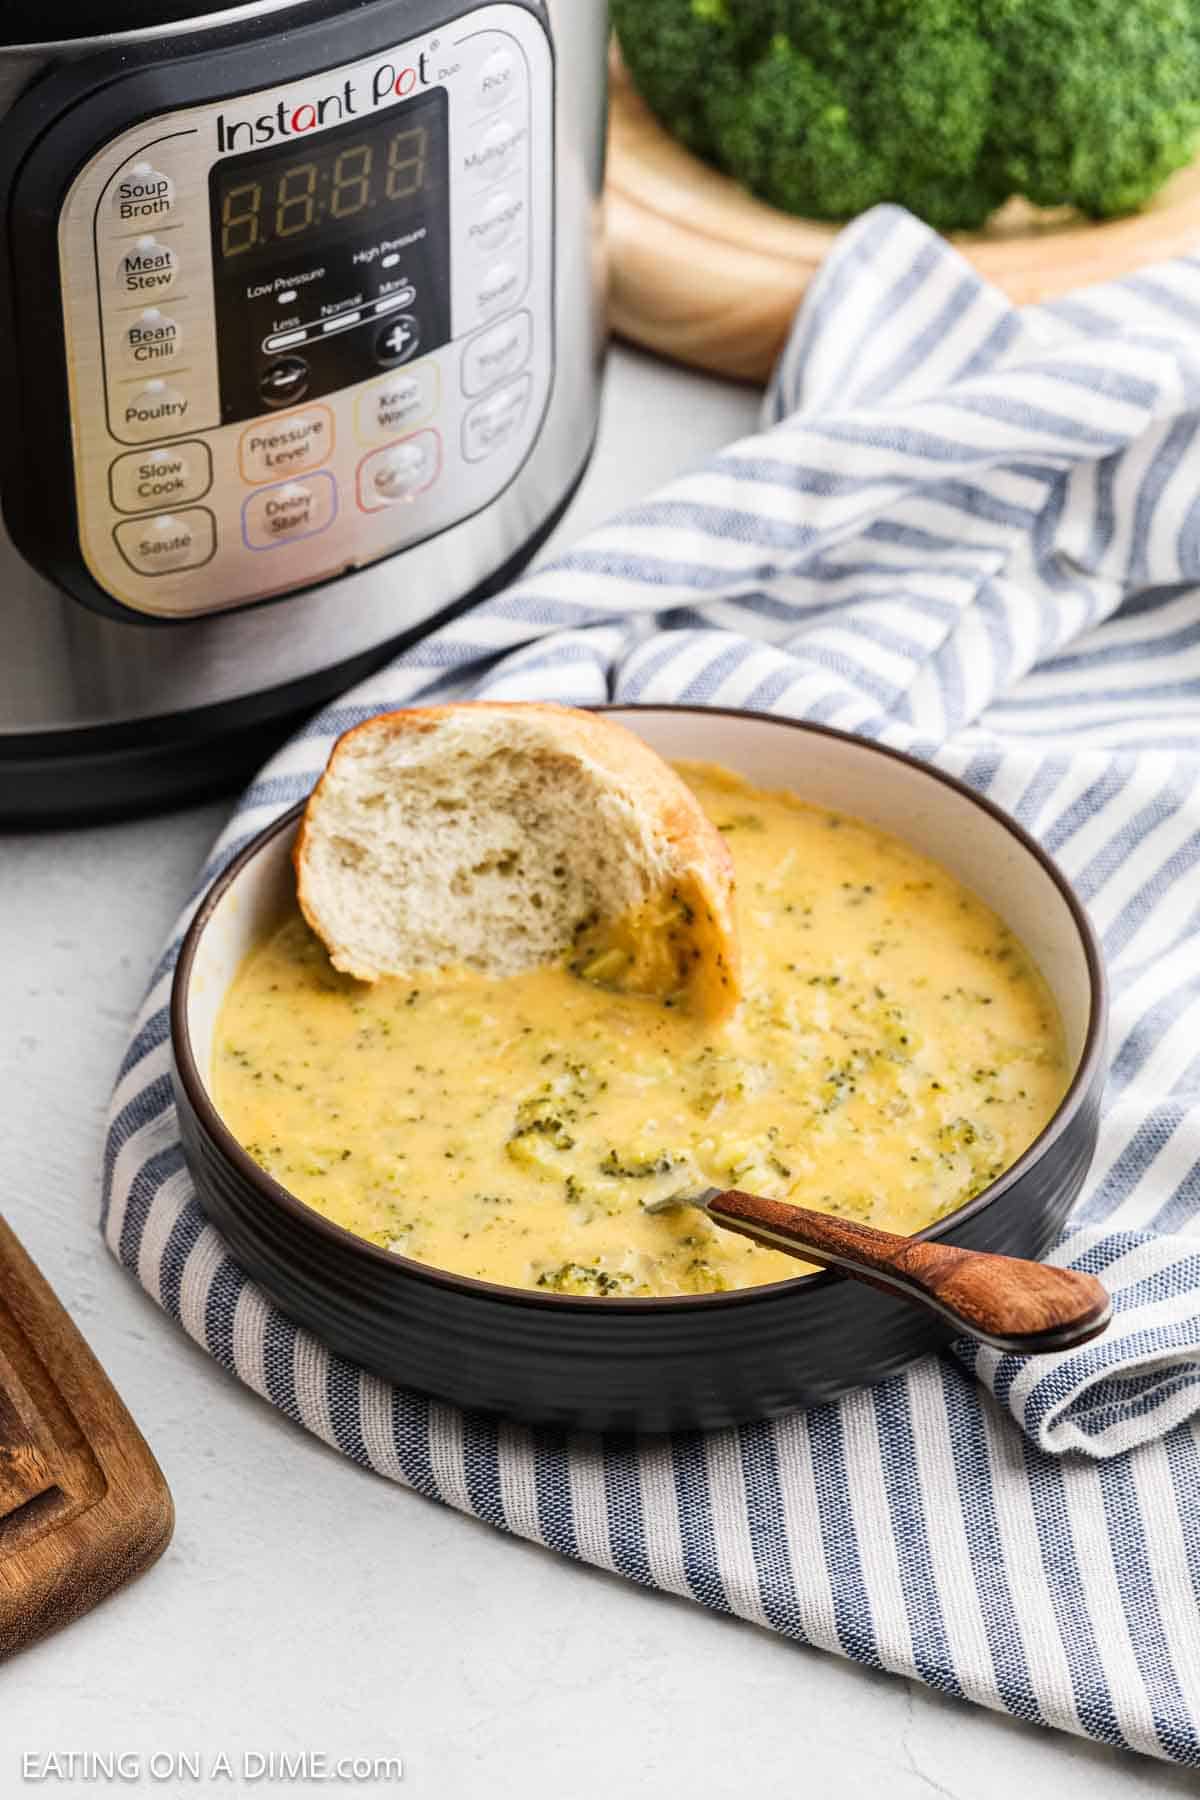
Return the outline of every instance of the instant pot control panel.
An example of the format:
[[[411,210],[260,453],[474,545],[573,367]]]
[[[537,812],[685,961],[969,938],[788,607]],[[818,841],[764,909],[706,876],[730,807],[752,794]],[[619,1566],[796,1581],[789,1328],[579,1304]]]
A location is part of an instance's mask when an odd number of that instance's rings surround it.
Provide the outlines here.
[[[548,400],[553,368],[553,56],[542,18],[529,5],[497,4],[464,10],[439,29],[313,76],[140,119],[92,153],[65,193],[57,228],[79,552],[97,588],[121,608],[161,618],[195,618],[304,588],[405,548],[482,511],[508,487],[532,449]]]

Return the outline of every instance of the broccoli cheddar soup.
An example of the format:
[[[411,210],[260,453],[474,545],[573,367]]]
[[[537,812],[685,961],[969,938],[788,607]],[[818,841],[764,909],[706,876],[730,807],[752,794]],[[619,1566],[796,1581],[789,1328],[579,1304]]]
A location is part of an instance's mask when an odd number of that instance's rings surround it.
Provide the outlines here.
[[[1067,1083],[1061,1026],[1050,993],[1026,953],[994,913],[935,864],[891,836],[783,794],[759,792],[718,768],[683,764],[681,772],[724,835],[735,861],[745,993],[733,1017],[712,1025],[679,1006],[608,990],[579,959],[499,980],[460,970],[366,986],[337,973],[297,912],[245,961],[223,1006],[214,1052],[213,1097],[233,1132],[265,1170],[308,1205],[369,1241],[447,1270],[514,1285],[575,1294],[633,1296],[705,1292],[777,1281],[801,1272],[796,1260],[723,1231],[692,1208],[647,1215],[643,1202],[693,1186],[737,1186],[908,1234],[966,1202],[1016,1159],[1052,1116]]]

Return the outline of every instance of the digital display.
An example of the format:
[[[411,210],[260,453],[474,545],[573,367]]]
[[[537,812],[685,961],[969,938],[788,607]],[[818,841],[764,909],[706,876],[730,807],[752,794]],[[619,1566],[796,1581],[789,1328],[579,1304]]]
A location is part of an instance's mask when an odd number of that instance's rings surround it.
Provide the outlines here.
[[[417,103],[384,115],[360,129],[341,129],[314,140],[307,150],[296,147],[251,152],[220,166],[216,178],[214,234],[220,260],[248,265],[259,258],[306,250],[318,234],[370,228],[386,219],[391,227],[406,210],[421,208],[437,188],[444,187],[446,158],[444,110]]]

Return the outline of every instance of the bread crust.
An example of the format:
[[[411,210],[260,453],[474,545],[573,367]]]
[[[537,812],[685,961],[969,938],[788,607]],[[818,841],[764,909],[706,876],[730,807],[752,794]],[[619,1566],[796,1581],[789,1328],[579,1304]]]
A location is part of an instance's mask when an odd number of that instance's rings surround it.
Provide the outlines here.
[[[649,818],[669,848],[672,878],[688,877],[696,884],[712,915],[715,933],[722,942],[732,995],[740,993],[740,968],[734,900],[734,865],[725,841],[681,778],[632,731],[595,713],[551,702],[469,701],[436,706],[407,708],[380,714],[349,729],[334,744],[324,773],[309,796],[293,851],[299,905],[306,920],[338,962],[336,944],[331,944],[310,892],[305,866],[325,794],[346,760],[354,758],[360,746],[408,736],[429,737],[446,727],[495,721],[495,748],[505,748],[507,724],[516,729],[508,741],[519,748],[522,725],[539,726],[540,747],[588,763]]]

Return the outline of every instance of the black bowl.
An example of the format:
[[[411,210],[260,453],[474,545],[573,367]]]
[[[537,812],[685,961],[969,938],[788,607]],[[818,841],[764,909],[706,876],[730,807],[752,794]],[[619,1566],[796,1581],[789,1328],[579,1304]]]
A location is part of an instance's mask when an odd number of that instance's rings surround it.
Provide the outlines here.
[[[237,1143],[217,1113],[206,1083],[217,1011],[243,955],[284,911],[294,891],[289,854],[301,810],[296,807],[245,848],[215,883],[189,928],[176,969],[171,1014],[175,1082],[184,1148],[201,1200],[239,1262],[284,1311],[336,1352],[397,1383],[462,1406],[549,1425],[594,1430],[714,1428],[829,1401],[851,1388],[896,1372],[952,1335],[929,1314],[829,1272],[728,1294],[637,1299],[586,1298],[512,1288],[445,1272],[370,1244],[325,1219],[272,1180]],[[606,710],[668,757],[706,758],[893,832],[936,859],[995,909],[1034,955],[1059,1003],[1074,1072],[1067,1093],[1042,1135],[1007,1172],[970,1202],[920,1235],[984,1250],[1038,1258],[1054,1243],[1094,1155],[1104,1065],[1106,994],[1100,949],[1086,915],[1061,872],[1014,821],[957,781],[905,756],[823,727],[707,708],[629,707]]]

